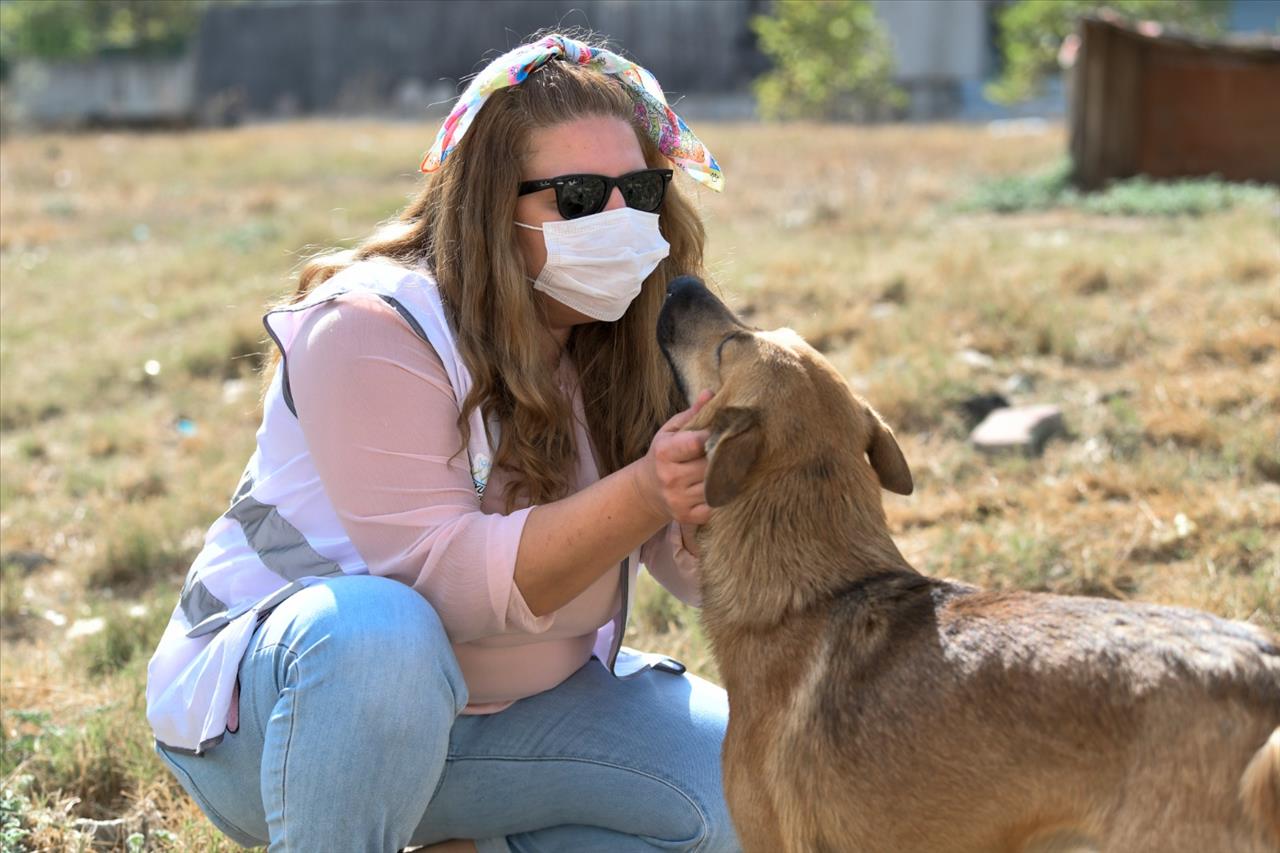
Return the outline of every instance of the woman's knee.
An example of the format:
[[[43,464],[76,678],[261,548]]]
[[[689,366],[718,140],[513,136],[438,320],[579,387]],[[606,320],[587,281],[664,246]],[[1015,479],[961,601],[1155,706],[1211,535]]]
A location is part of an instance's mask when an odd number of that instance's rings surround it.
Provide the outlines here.
[[[278,606],[269,616],[257,645],[259,649],[278,647],[286,652],[282,667],[317,667],[338,672],[355,697],[372,693],[381,702],[429,702],[441,689],[448,694],[456,714],[467,702],[466,687],[442,624],[433,607],[415,589],[389,578],[365,575],[344,575],[303,589]]]

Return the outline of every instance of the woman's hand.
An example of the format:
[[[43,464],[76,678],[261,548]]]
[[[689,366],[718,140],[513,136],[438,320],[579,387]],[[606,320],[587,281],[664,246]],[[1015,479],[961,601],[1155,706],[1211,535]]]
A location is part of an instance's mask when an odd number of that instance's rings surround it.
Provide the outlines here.
[[[699,525],[706,523],[710,516],[710,510],[705,501],[705,480],[707,464],[704,447],[710,430],[686,431],[681,430],[714,395],[710,390],[703,390],[690,408],[674,415],[657,432],[645,457],[639,461],[637,487],[643,500],[657,512],[682,524]]]

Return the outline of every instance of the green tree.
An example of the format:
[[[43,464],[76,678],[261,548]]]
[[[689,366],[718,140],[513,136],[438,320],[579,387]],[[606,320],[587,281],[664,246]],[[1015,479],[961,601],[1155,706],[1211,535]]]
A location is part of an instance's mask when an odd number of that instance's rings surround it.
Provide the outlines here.
[[[1225,0],[1017,0],[999,13],[999,42],[1005,64],[1002,75],[987,87],[987,95],[996,102],[1013,103],[1038,95],[1045,79],[1059,72],[1057,56],[1064,39],[1074,31],[1080,16],[1105,8],[1131,20],[1154,20],[1190,34],[1212,35],[1219,31],[1226,9]]]
[[[878,114],[904,103],[904,95],[892,82],[893,65],[889,42],[868,0],[777,0],[770,15],[755,16],[750,23],[763,52],[773,61],[773,69],[760,77],[752,84],[762,116],[770,118],[806,118],[823,119],[862,118]]]
[[[198,28],[200,17],[212,0],[0,0],[0,78],[12,62],[28,57],[52,60],[81,59],[105,53],[125,52],[148,55],[173,55],[181,52]]]

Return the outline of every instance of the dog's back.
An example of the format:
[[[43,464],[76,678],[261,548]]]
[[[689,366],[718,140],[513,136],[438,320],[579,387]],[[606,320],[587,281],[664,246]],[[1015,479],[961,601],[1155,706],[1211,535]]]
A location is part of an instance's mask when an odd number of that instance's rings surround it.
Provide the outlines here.
[[[1032,849],[1054,837],[1073,839],[1085,849],[1129,851],[1277,850],[1280,838],[1280,716],[1280,651],[1275,638],[1256,627],[1185,609],[1084,598],[1018,593],[990,593],[905,572],[867,578],[831,601],[822,648],[803,679],[808,695],[797,696],[779,752],[795,775],[777,786],[796,802],[778,810],[798,823],[790,834],[808,836],[814,849],[850,847],[849,839],[877,839],[854,849],[975,851]]]

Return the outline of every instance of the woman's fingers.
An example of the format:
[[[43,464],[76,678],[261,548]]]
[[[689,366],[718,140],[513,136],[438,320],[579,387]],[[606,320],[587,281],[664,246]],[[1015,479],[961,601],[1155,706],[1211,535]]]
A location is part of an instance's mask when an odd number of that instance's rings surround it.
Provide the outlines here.
[[[710,435],[710,430],[698,430],[696,431],[682,431],[665,438],[658,446],[656,454],[660,461],[671,463],[683,463],[690,462],[705,456],[705,443]]]
[[[681,476],[664,485],[664,498],[674,513],[679,514],[706,502],[704,481],[705,469],[688,472],[682,472]]]
[[[692,407],[674,415],[660,428],[659,432],[664,433],[675,433],[682,429],[697,414]]]
[[[677,432],[690,422],[707,402],[715,395],[708,389],[702,391],[691,407],[678,413],[671,418],[660,428],[660,432]]]
[[[673,517],[685,523],[696,524],[705,523],[710,514],[705,508],[705,489],[704,482],[706,470],[705,444],[710,435],[710,430],[685,430],[684,428],[715,394],[709,390],[703,390],[689,409],[676,414],[661,427],[650,448],[660,497]]]

